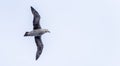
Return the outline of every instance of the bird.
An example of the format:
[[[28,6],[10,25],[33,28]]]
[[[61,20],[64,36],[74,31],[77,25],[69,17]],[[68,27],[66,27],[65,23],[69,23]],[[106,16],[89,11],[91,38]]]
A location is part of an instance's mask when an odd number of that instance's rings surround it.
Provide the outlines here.
[[[31,6],[30,9],[31,7],[31,11],[33,15],[33,29],[34,30],[25,32],[24,36],[26,37],[29,36],[33,36],[34,37],[37,48],[36,57],[36,59],[37,61],[40,56],[43,50],[43,44],[41,39],[42,35],[46,33],[50,33],[51,32],[47,29],[42,29],[39,23],[41,18],[41,17],[37,11]]]

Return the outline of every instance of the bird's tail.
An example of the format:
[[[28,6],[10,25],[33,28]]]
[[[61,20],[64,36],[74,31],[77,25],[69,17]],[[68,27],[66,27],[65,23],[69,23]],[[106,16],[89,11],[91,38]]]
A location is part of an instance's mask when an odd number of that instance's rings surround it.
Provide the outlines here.
[[[23,35],[25,36],[29,36],[29,33],[28,35],[29,32],[27,32]]]
[[[36,60],[39,58],[42,52],[42,49],[44,48],[37,47],[36,58]]]

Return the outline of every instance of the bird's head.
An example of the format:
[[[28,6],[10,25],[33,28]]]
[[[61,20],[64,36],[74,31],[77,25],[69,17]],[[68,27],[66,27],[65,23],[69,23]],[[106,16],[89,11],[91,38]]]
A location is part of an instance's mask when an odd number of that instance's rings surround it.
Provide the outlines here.
[[[51,32],[47,29],[43,29],[43,32],[45,33],[49,33]]]

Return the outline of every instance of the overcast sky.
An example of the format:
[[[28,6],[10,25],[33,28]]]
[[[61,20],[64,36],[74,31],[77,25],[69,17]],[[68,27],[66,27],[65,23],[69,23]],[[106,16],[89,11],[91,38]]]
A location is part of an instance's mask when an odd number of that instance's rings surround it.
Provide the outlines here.
[[[1,0],[0,3],[0,66],[120,66],[120,1],[118,0]],[[39,59],[35,62],[35,56],[37,48],[36,47],[35,42],[33,37],[25,37],[23,36],[26,31],[31,31],[33,28],[32,24],[33,16],[30,9],[30,6],[32,6],[38,11],[41,16],[41,24],[42,28],[46,28],[50,30],[51,32],[52,33],[43,34],[42,39],[44,46],[43,52]]]

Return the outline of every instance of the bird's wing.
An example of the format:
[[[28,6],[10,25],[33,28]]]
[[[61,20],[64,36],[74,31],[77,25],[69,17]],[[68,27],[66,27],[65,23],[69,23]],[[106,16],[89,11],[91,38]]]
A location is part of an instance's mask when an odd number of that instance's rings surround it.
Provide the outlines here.
[[[39,13],[31,6],[31,10],[34,17],[33,22],[33,29],[41,29],[41,26],[39,25],[40,17]]]
[[[43,49],[43,44],[41,38],[41,36],[35,36],[35,41],[37,46],[36,59],[37,60],[41,54]]]

